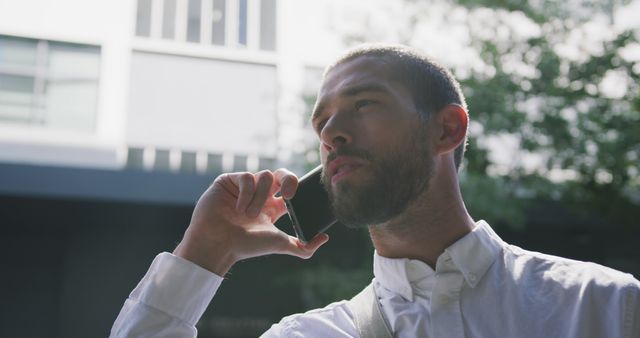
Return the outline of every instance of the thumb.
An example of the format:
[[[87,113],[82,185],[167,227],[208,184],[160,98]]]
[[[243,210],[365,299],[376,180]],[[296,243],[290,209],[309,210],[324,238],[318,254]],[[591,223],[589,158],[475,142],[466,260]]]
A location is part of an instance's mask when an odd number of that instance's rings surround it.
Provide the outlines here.
[[[305,259],[312,257],[316,250],[324,244],[329,240],[329,236],[325,233],[321,233],[316,235],[312,240],[305,244],[295,237],[289,235],[289,242],[286,248],[284,253],[299,257]]]

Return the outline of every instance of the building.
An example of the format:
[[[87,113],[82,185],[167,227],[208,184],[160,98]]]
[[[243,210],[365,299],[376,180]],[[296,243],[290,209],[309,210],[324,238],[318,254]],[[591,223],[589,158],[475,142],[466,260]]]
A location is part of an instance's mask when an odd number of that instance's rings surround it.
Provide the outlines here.
[[[97,2],[69,1],[52,4],[41,1],[13,1],[5,5],[0,33],[0,116],[2,143],[0,158],[4,161],[106,169],[143,168],[152,170],[201,172],[247,166],[251,169],[272,165],[278,151],[277,136],[278,55],[276,30],[277,4],[275,0],[260,1],[164,0],[139,0],[141,1]],[[34,12],[33,7],[45,7]]]
[[[105,336],[125,298],[157,252],[169,250],[179,241],[197,198],[219,172],[270,169],[285,165],[301,171],[305,169],[304,117],[301,82],[317,78],[320,68],[296,55],[301,45],[292,26],[305,19],[295,14],[303,5],[288,0],[149,0],[93,1],[0,0],[0,226],[5,250],[0,267],[9,274],[0,284],[3,316],[11,320],[0,331],[1,336],[40,337],[72,337]],[[256,320],[239,317],[219,321],[209,315],[209,333],[238,331],[237,327]]]
[[[288,0],[56,0],[0,0],[0,229],[1,247],[0,310],[5,321],[0,327],[0,337],[83,337],[106,336],[126,297],[157,253],[175,247],[188,223],[195,200],[220,171],[256,170],[284,165],[303,173],[305,150],[312,146],[305,137],[305,96],[312,96],[323,64],[335,53],[336,43],[308,33],[310,27],[326,25],[327,9],[319,2]],[[309,262],[290,257],[273,257],[238,263],[199,325],[201,337],[255,337],[281,316],[324,304],[328,298],[348,297],[371,277],[371,268],[357,265],[369,259],[372,248],[362,234],[334,226],[331,242]],[[635,245],[638,229],[613,227],[605,221],[580,218],[552,206],[536,206],[521,233],[496,225],[502,238],[526,248],[598,262],[636,274],[640,271]],[[303,154],[301,160],[290,154]]]

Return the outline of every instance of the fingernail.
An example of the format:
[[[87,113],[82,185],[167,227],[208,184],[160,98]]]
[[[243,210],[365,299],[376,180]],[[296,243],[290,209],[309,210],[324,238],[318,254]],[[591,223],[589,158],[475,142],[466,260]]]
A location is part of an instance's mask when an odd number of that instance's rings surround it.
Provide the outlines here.
[[[283,190],[283,196],[290,199],[291,198],[292,198],[295,192],[291,186],[290,186],[286,188],[284,192]],[[286,190],[286,194],[285,192]]]

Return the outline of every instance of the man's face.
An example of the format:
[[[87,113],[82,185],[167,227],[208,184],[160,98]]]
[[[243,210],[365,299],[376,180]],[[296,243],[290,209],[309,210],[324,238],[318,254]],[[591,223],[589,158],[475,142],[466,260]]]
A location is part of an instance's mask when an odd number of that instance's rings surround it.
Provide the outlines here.
[[[312,118],[313,125],[320,138],[320,150],[323,166],[323,182],[328,192],[336,216],[344,224],[351,227],[359,227],[383,223],[400,214],[426,189],[433,170],[433,159],[426,125],[420,118],[408,88],[395,79],[392,67],[380,58],[370,57],[360,57],[334,67],[327,75],[321,88]]]

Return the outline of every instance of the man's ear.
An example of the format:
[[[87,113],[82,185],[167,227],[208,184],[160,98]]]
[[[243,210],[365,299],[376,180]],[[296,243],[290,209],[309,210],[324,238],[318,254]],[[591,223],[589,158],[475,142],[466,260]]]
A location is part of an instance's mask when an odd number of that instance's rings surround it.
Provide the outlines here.
[[[442,154],[453,151],[455,149],[464,141],[467,134],[469,120],[467,111],[462,106],[455,104],[448,104],[434,116],[433,125],[436,129],[434,132],[437,137],[434,141],[435,150],[436,154]]]

